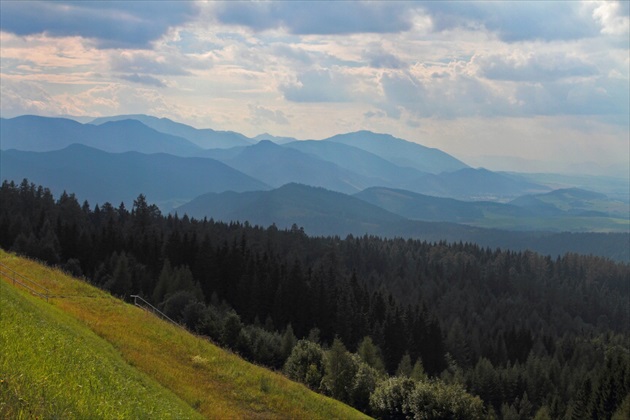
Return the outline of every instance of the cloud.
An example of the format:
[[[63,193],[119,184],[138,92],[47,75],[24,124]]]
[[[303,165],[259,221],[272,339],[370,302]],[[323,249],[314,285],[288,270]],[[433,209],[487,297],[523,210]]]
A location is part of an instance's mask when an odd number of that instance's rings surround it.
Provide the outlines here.
[[[275,44],[271,50],[272,54],[277,57],[281,57],[289,59],[304,65],[309,65],[313,63],[313,56],[306,51],[302,49],[296,48],[286,44]]]
[[[32,114],[39,115],[50,111],[50,107],[57,107],[52,98],[39,84],[32,82],[16,82],[4,79],[0,87],[0,95],[2,98],[2,117],[10,117],[27,114]]]
[[[386,116],[386,114],[382,111],[368,111],[363,114],[364,118],[368,119],[377,118],[382,118]]]
[[[113,71],[143,73],[157,75],[188,75],[191,73],[184,69],[179,57],[167,56],[158,56],[152,53],[142,52],[135,52],[126,51],[111,56],[111,67]]]
[[[124,75],[119,75],[119,78],[125,80],[130,81],[134,83],[137,83],[152,86],[161,87],[165,87],[166,85],[164,82],[152,76],[146,75],[140,75],[136,73],[132,74]]]
[[[622,35],[627,34],[630,30],[630,2],[626,1],[620,2],[609,2],[600,2],[593,11],[593,18],[601,24],[601,33],[616,35]]]
[[[172,27],[184,24],[195,17],[197,10],[197,3],[185,1],[144,1],[140,2],[124,1],[85,1],[81,2],[63,1],[2,1],[0,12],[0,28],[4,31],[23,36],[45,33],[54,37],[79,36],[94,40],[98,48],[150,48],[151,42],[158,39]]]
[[[408,67],[407,63],[404,62],[390,52],[386,51],[381,45],[376,45],[365,51],[364,57],[368,62],[371,67],[376,68],[385,68],[400,69]]]
[[[255,125],[263,125],[270,121],[276,124],[281,125],[289,125],[289,120],[283,112],[279,110],[272,110],[268,108],[258,105],[249,104],[248,106],[250,114],[250,121]]]
[[[221,2],[216,5],[215,15],[219,22],[224,24],[245,26],[255,31],[261,31],[281,28],[293,34],[320,34],[395,33],[409,30],[412,26],[407,4],[395,2],[337,1],[333,2],[315,1],[310,2],[292,1],[263,1],[259,2]]]
[[[533,40],[553,41],[578,39],[596,36],[600,30],[599,25],[585,9],[581,2],[571,1],[517,2],[436,2],[423,2],[421,8],[431,17],[434,30],[439,32],[459,28],[465,28],[475,30],[484,28],[497,34],[500,39],[506,42],[515,42]]]
[[[320,70],[313,70],[307,71],[299,75],[296,81],[281,85],[280,89],[287,100],[295,102],[345,102],[353,100],[350,88],[352,80],[343,74],[325,69]]]
[[[483,55],[474,57],[474,63],[479,66],[479,74],[489,79],[519,81],[536,81],[543,82],[572,77],[584,77],[596,75],[598,71],[594,65],[585,62],[579,58],[562,53],[531,53],[524,54],[519,52],[508,55]]]
[[[515,96],[518,104],[517,110],[524,115],[561,115],[606,116],[612,122],[623,125],[628,125],[630,118],[630,103],[628,95],[630,88],[628,80],[600,77],[577,83],[571,83],[563,81],[544,83],[526,83],[518,85]]]
[[[467,73],[467,68],[461,64],[449,69],[439,78],[432,77],[433,72],[415,69],[408,71],[395,71],[384,73],[380,80],[385,99],[385,103],[379,106],[391,117],[397,119],[401,117],[400,108],[406,110],[408,114],[416,118],[438,118],[449,119],[472,116],[483,117],[509,115],[513,110],[513,105],[510,100],[510,92],[496,87]],[[398,108],[398,113],[390,111]]]
[[[168,100],[153,87],[137,86],[120,83],[110,83],[89,86],[59,93],[53,91],[54,86],[45,83],[26,81],[17,81],[3,78],[1,87],[2,105],[2,115],[7,117],[27,114],[46,115],[104,116],[108,115],[142,113],[153,115],[170,116],[180,118],[181,113],[179,105]]]

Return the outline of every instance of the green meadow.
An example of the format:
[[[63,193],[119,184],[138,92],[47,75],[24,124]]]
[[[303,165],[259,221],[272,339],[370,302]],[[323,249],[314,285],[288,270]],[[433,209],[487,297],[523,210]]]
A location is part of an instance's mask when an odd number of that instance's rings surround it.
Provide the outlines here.
[[[0,418],[204,418],[344,418],[366,418],[361,413],[339,402],[315,393],[279,374],[252,364],[204,339],[163,321],[141,309],[115,298],[83,281],[72,278],[61,271],[0,251],[1,263],[49,288],[54,297],[48,302],[14,286],[4,276],[0,284],[0,345],[3,350],[0,360]]]

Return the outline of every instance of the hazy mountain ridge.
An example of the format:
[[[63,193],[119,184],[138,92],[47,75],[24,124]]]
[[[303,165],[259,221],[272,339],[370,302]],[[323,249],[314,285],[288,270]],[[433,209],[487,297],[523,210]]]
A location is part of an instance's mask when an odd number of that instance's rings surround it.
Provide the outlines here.
[[[577,188],[567,188],[565,189],[559,189],[543,194],[526,195],[511,201],[511,204],[530,209],[543,209],[548,212],[558,215],[563,214],[590,216],[615,217],[627,217],[630,213],[630,206],[626,203],[608,198],[605,194],[600,193]]]
[[[186,202],[206,192],[241,191],[261,190],[268,189],[267,185],[244,174],[218,161],[206,158],[191,158],[179,157],[166,154],[144,154],[136,152],[110,153],[77,144],[58,151],[46,152],[3,151],[0,155],[3,179],[13,180],[18,183],[25,178],[49,187],[53,193],[58,194],[65,190],[86,198],[91,203],[103,203],[107,201],[117,205],[122,201],[129,204],[141,193],[149,197],[164,209],[170,209],[174,204]]]
[[[465,201],[448,198],[435,197],[404,190],[374,187],[355,194],[354,196],[368,202],[410,219],[415,220],[448,222],[469,223],[484,218],[487,211],[508,216],[531,216],[532,212],[513,205],[484,201]]]
[[[428,195],[457,198],[471,200],[492,200],[514,198],[527,193],[549,191],[549,188],[515,176],[510,177],[481,168],[477,169],[471,168],[464,168],[453,172],[444,172],[437,175],[429,174],[417,180],[415,188],[407,188],[413,191]]]
[[[328,161],[352,171],[360,175],[370,177],[380,181],[382,186],[404,185],[406,179],[416,179],[426,174],[413,168],[401,167],[381,157],[357,147],[325,140],[308,140],[306,141],[296,141],[284,144],[288,147],[316,156],[321,159]]]
[[[550,202],[543,201],[544,198],[566,195],[566,190],[537,195],[526,195],[507,203],[502,203],[487,201],[466,201],[425,195],[403,190],[378,187],[373,187],[356,194],[354,196],[412,220],[461,223],[488,228],[499,228],[517,231],[547,231],[558,232],[562,231],[585,232],[630,232],[630,225],[627,220],[628,206],[621,202],[609,201],[602,194],[586,191],[580,191],[584,197],[598,197],[599,201],[591,202],[591,207],[579,208],[580,202],[570,201],[562,202],[563,206],[557,206]],[[618,213],[606,212],[602,209],[615,209]]]
[[[446,153],[388,135],[364,131],[337,135],[324,140],[298,140],[264,135],[283,144],[265,140],[250,144],[252,140],[238,133],[201,130],[169,120],[143,115],[124,115],[95,119],[95,124],[81,124],[73,120],[27,116],[2,121],[2,178],[19,182],[24,178],[49,186],[54,192],[75,191],[93,202],[131,202],[142,192],[167,212],[206,193],[262,191],[293,183],[309,185],[356,196],[403,219],[401,226],[409,220],[463,223],[485,228],[494,227],[512,230],[628,232],[628,204],[611,201],[604,196],[581,191],[552,191],[552,185],[535,182],[540,178],[512,173],[497,173],[482,168],[474,169]],[[288,218],[295,206],[284,189],[270,196],[257,195],[255,200],[263,200],[254,205],[241,196],[235,205],[229,198],[219,212],[241,220],[257,216],[247,207],[282,215],[289,225],[302,222],[298,216],[289,223]],[[297,216],[309,213],[304,207],[308,202],[320,224],[329,223],[329,230],[314,231],[318,234],[336,234],[345,232],[342,219],[357,233],[367,225],[370,233],[381,234],[374,224],[344,216],[333,220],[316,214],[318,202],[310,194],[302,195],[302,210]],[[237,136],[226,144],[233,147],[204,149],[183,137],[164,133],[159,131],[198,137],[197,142],[218,132]],[[6,150],[12,148],[19,149],[54,150],[32,155]],[[134,151],[122,157],[110,155],[114,152]],[[66,146],[73,140],[89,147]],[[175,159],[175,156],[190,156],[192,160]],[[341,204],[346,202],[346,196],[336,197]],[[422,172],[420,168],[430,169],[439,173]],[[260,221],[274,223],[276,219],[268,218]],[[406,234],[406,227],[399,230],[401,236]],[[383,234],[389,235],[391,229],[386,227]]]
[[[26,116],[1,121],[2,148],[32,151],[47,151],[58,150],[73,144],[83,144],[109,152],[137,151],[143,153],[166,153],[178,156],[197,156],[218,159],[238,170],[276,187],[292,182],[304,183],[353,194],[368,187],[381,186],[404,189],[429,195],[470,199],[480,197],[497,198],[516,197],[525,193],[545,191],[542,187],[483,170],[474,170],[446,153],[387,135],[365,131],[338,135],[322,141],[293,142],[282,146],[263,141],[250,146],[246,137],[236,133],[201,130],[169,120],[143,115],[124,115],[93,120],[100,125],[83,124],[67,119]],[[183,137],[167,134],[157,130],[193,137],[213,136],[220,133],[236,136],[241,146],[204,149]],[[417,168],[423,166],[436,173],[429,174]],[[416,168],[400,166],[400,159]],[[222,145],[239,143],[233,139]]]
[[[326,139],[325,140],[349,145],[357,147],[377,155],[390,161],[398,166],[414,168],[422,172],[434,173],[449,172],[469,167],[465,163],[438,149],[426,147],[420,144],[397,138],[388,134],[379,134],[364,130],[352,133],[339,134]]]
[[[279,187],[285,184],[295,182],[352,194],[380,181],[357,174],[333,163],[295,149],[281,146],[269,141],[261,141],[255,145],[243,148],[235,157],[223,159],[223,162],[240,171],[273,186]]]
[[[144,153],[166,153],[178,156],[195,156],[202,149],[186,139],[157,131],[136,120],[124,120],[105,123],[99,126],[88,124],[81,124],[73,120],[32,116],[23,116],[10,119],[2,119],[0,126],[0,137],[3,150],[14,149],[26,151],[42,152],[62,149],[73,144],[81,144],[112,153],[132,151]]]
[[[449,222],[435,222],[411,220],[360,199],[361,193],[354,197],[320,188],[297,184],[289,184],[271,191],[235,193],[231,192],[205,194],[173,210],[181,216],[185,214],[197,218],[211,218],[218,221],[244,221],[265,227],[275,224],[279,228],[290,228],[294,225],[304,228],[305,234],[317,236],[376,235],[389,238],[398,237],[424,240],[434,242],[443,240],[451,242],[469,242],[493,248],[497,247],[518,250],[529,249],[556,256],[569,252],[576,252],[603,256],[630,262],[630,235],[626,233],[557,233],[538,231],[512,231],[479,227]],[[474,203],[459,202],[464,205]],[[498,205],[513,208],[508,205]],[[487,203],[491,206],[496,203]]]
[[[281,228],[288,228],[295,224],[302,226],[309,235],[335,235],[358,234],[370,232],[384,224],[405,221],[402,217],[348,195],[321,188],[292,183],[270,191],[262,192],[247,192],[238,194],[230,192],[219,194],[205,194],[176,209],[178,214],[186,214],[198,218],[206,217],[226,221],[247,221],[252,224],[257,224],[265,227],[274,224]]]
[[[188,125],[173,121],[167,118],[159,118],[142,114],[132,114],[130,115],[122,115],[107,117],[101,117],[94,119],[91,123],[95,125],[101,125],[108,122],[112,122],[124,120],[136,120],[153,129],[160,132],[184,138],[204,149],[213,148],[227,148],[237,146],[251,145],[254,141],[239,133],[231,131],[217,131],[208,128],[204,129],[198,129]]]

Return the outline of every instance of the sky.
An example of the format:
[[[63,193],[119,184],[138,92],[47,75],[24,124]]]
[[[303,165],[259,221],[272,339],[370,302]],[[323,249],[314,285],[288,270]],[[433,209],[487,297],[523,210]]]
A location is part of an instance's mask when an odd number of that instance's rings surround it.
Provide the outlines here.
[[[577,1],[452,2],[306,1],[207,2],[165,1],[4,1],[0,2],[0,113],[4,119],[24,114],[88,116],[92,117],[140,113],[169,118],[200,128],[237,131],[249,136],[265,133],[302,139],[321,139],[340,133],[364,130],[385,133],[446,151],[471,165],[497,170],[571,172],[628,175],[630,166],[630,6],[628,1],[585,2]]]

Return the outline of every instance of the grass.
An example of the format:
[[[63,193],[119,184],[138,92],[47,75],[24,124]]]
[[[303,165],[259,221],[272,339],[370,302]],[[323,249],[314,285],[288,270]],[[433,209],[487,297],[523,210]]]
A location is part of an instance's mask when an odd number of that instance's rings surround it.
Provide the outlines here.
[[[135,411],[104,411],[95,417],[118,418],[192,418],[197,412],[207,418],[258,418],[341,419],[366,418],[361,413],[335,400],[319,395],[279,374],[249,363],[201,338],[188,333],[79,280],[70,277],[64,273],[0,250],[0,258],[4,264],[49,288],[56,297],[46,303],[2,283],[2,344],[21,347],[11,351],[10,361],[3,356],[0,374],[6,377],[2,390],[2,404],[14,413],[24,413],[27,417],[42,416],[48,418],[61,417],[66,418],[83,417],[80,407],[97,408],[96,398],[101,398],[103,410],[119,407],[127,396],[135,400],[128,403]],[[110,383],[105,378],[121,375],[129,378],[130,372],[136,373],[133,381],[120,386],[124,391],[118,394],[107,386],[68,403],[69,395],[63,398],[61,389],[88,389],[96,382]],[[19,311],[22,320],[13,315],[14,311],[5,309],[5,300],[25,309]],[[31,411],[20,411],[20,398],[29,402],[29,406],[41,407]],[[95,351],[102,347],[110,359],[118,357],[116,362],[103,364],[104,356]],[[156,411],[163,406],[171,410],[182,408],[180,412]],[[47,331],[56,331],[63,340],[47,335]],[[80,353],[71,357],[66,356],[70,348]],[[47,398],[38,400],[38,392],[45,393]],[[29,328],[29,336],[19,331]],[[49,366],[48,372],[40,366]],[[50,373],[61,371],[63,375]]]
[[[0,418],[165,418],[201,418],[199,414],[175,395],[144,374],[131,367],[112,346],[76,320],[42,300],[30,296],[14,288],[4,281],[0,281],[0,344],[2,348],[2,357],[0,361]]]

